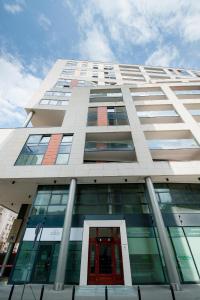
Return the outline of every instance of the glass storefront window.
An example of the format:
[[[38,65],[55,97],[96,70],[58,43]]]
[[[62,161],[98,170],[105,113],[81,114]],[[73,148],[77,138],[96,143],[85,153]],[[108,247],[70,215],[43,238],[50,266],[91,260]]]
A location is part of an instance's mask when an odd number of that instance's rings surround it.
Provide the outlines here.
[[[184,227],[184,231],[190,248],[198,273],[199,276],[200,274],[200,227]]]
[[[130,184],[122,185],[80,185],[78,189],[77,198],[75,203],[74,212],[76,214],[89,214],[87,215],[96,214],[122,214],[145,213],[149,213],[149,211],[145,193],[143,185],[138,185]]]
[[[174,249],[177,260],[180,273],[183,282],[198,282],[199,280],[199,276],[196,268],[194,262],[187,240],[184,233],[183,228],[179,227],[170,227],[169,229],[170,235]],[[194,249],[196,248],[195,246],[195,242],[194,242],[190,240],[191,244],[194,245]]]
[[[154,233],[153,228],[146,227],[128,227],[127,229],[128,243],[130,260],[132,277],[133,284],[142,284],[163,283],[165,282],[165,278],[163,270],[162,262],[159,251],[157,242]]]
[[[35,215],[59,215],[64,214],[68,198],[68,187],[60,186],[40,186],[38,190],[32,210],[32,216]]]
[[[32,270],[36,254],[35,247],[33,249],[33,242],[23,242],[21,246],[20,252],[18,256],[14,271],[12,275],[12,280],[16,282],[29,282],[31,275]]]
[[[154,185],[160,207],[163,212],[170,213],[200,213],[200,195],[199,188],[198,184],[156,184]]]

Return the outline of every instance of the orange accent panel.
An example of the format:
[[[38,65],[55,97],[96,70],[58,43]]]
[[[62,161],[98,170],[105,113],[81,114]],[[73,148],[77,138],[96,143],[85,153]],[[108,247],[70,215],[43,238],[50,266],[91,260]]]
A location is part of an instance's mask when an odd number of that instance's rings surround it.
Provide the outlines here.
[[[97,110],[97,125],[100,126],[107,126],[107,107],[98,107]]]
[[[63,134],[52,134],[48,145],[47,150],[44,156],[42,163],[42,165],[53,165],[55,163],[58,151],[62,138]]]

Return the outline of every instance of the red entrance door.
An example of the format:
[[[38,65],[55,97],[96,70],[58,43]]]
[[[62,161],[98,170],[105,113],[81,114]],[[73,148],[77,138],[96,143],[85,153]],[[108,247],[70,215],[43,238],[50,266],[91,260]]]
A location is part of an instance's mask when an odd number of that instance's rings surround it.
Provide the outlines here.
[[[108,228],[102,227],[96,228],[90,228],[89,245],[88,270],[88,284],[101,285],[119,285],[124,284],[123,273],[121,246],[120,232],[119,228],[113,228],[115,227]]]

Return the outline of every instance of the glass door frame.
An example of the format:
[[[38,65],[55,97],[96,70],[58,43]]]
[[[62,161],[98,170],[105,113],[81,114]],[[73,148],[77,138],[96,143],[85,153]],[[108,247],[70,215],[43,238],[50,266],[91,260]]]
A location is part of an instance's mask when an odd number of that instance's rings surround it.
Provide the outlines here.
[[[128,246],[126,227],[126,225],[125,220],[93,220],[95,221],[89,220],[84,220],[83,234],[82,251],[81,260],[80,281],[80,285],[84,286],[88,285],[87,280],[88,282],[88,262],[89,240],[89,233],[90,227],[119,227],[120,229],[121,244],[122,260],[124,279],[124,285],[128,286],[132,286],[132,282],[130,264]]]

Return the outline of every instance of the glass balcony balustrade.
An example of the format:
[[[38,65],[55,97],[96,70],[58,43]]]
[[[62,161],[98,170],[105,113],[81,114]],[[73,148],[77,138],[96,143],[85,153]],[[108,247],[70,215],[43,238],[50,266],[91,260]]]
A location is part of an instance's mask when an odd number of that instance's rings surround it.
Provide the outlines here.
[[[194,139],[167,139],[163,140],[155,139],[151,139],[153,140],[148,140],[147,142],[150,150],[157,150],[178,149],[195,149],[200,147]]]
[[[131,96],[143,96],[141,97],[147,96],[145,97],[152,96],[161,96],[165,95],[164,92],[157,90],[159,91],[151,91],[135,92],[131,92]]]
[[[200,109],[193,109],[189,110],[190,113],[194,116],[200,116]]]
[[[185,89],[183,90],[174,90],[175,94],[178,95],[200,95],[200,89],[187,90]]]
[[[159,117],[176,117],[179,115],[175,112],[177,111],[171,110],[167,110],[165,111],[138,111],[137,113],[138,117],[143,118],[150,117],[148,118]]]
[[[115,92],[111,93],[107,92],[109,93],[102,93],[90,94],[90,99],[95,98],[97,98],[100,97],[98,98],[103,97],[122,97],[122,93],[113,93]]]
[[[115,141],[111,142],[105,141],[87,141],[85,145],[85,150],[86,152],[99,151],[130,151],[134,150],[134,147],[131,141],[121,141],[123,142]]]

